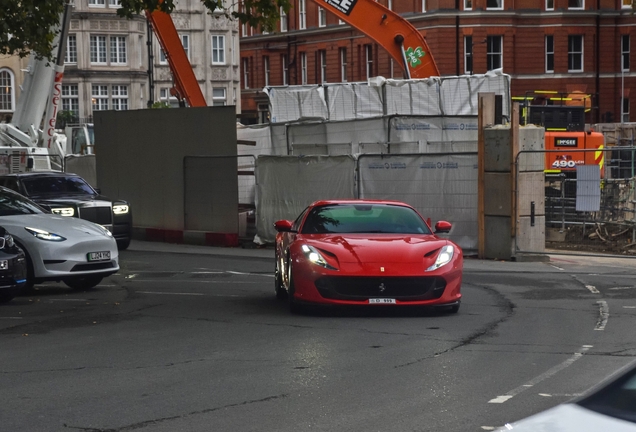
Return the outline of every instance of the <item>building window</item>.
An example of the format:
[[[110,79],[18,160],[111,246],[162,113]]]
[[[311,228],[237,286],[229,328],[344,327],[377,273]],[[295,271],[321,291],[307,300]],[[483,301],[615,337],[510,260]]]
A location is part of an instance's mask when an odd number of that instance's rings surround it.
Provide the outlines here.
[[[487,9],[490,10],[503,10],[503,0],[487,0]]]
[[[299,29],[306,29],[306,0],[299,0]]]
[[[13,112],[15,104],[15,89],[14,76],[12,72],[6,69],[0,69],[0,112]]]
[[[622,8],[624,9],[628,9],[626,8],[632,9],[632,1],[630,0],[622,0]]]
[[[464,36],[464,73],[472,75],[474,70],[473,61],[473,47],[472,36]]]
[[[300,54],[301,64],[301,83],[302,85],[306,85],[308,83],[307,78],[307,56],[305,52],[301,52]]]
[[[69,35],[67,39],[67,43],[64,62],[66,64],[77,64],[77,39],[76,35]]]
[[[177,107],[180,105],[176,96],[171,95],[170,90],[170,88],[161,88],[160,91],[160,101],[168,104],[172,107]]]
[[[110,64],[118,64],[122,65],[127,63],[126,36],[110,36]]]
[[[242,59],[243,77],[243,83],[244,89],[248,89],[250,88],[249,83],[249,60],[248,58],[244,58]]]
[[[327,56],[326,55],[326,50],[319,50],[318,53],[320,69],[320,83],[323,84],[327,82],[327,67],[326,60]]]
[[[422,12],[426,12],[426,0],[422,0],[421,5],[421,10]]]
[[[185,52],[188,59],[189,60],[190,60],[189,49],[189,35],[179,35]]]
[[[289,83],[289,78],[288,61],[288,57],[286,54],[282,54],[284,55],[281,55],[281,59],[282,85],[288,85]]]
[[[568,9],[573,10],[577,10],[584,9],[584,0],[568,0]]]
[[[373,46],[371,45],[366,45],[364,46],[365,50],[365,65],[366,79],[370,79],[373,75]]]
[[[124,85],[114,85],[111,87],[112,103],[112,108],[115,110],[128,110],[128,87]]]
[[[269,87],[270,83],[270,66],[269,57],[264,55],[263,60],[264,80],[264,85]]]
[[[622,113],[621,122],[629,122],[629,110],[630,106],[628,98],[622,98]]]
[[[318,15],[319,21],[318,23],[319,27],[325,27],[327,23],[327,14],[325,9],[321,7],[318,7]]]
[[[344,25],[345,23],[346,22],[340,19],[338,21],[339,26],[340,25]]]
[[[92,110],[95,111],[108,110],[108,86],[104,85],[92,85],[91,98],[92,96]]]
[[[105,7],[105,0],[89,0],[88,3],[89,7]]]
[[[225,36],[221,35],[212,35],[212,65],[221,65],[225,64]]]
[[[472,10],[472,0],[464,0],[464,10]]]
[[[120,0],[109,0],[109,7],[121,7]]]
[[[72,112],[75,117],[79,117],[79,98],[78,85],[62,85],[62,110]]]
[[[583,72],[583,35],[569,35],[568,38],[568,72]]]
[[[340,76],[341,82],[347,82],[347,49],[345,48],[341,48],[339,49],[340,67]]]
[[[554,73],[554,35],[545,35],[545,69],[546,73]]]
[[[547,11],[551,11],[554,10],[554,0],[546,0],[545,4],[545,8]]]
[[[106,36],[90,36],[90,64],[106,64],[107,59],[106,50]]]
[[[282,7],[280,9],[280,31],[283,32],[287,32],[288,30],[288,19],[287,15]]]
[[[226,89],[224,88],[213,88],[213,101],[212,105],[215,106],[225,106],[226,104]]]
[[[502,68],[502,36],[487,36],[487,70],[492,70]]]
[[[245,37],[248,36],[248,32],[247,23],[243,23],[241,26],[241,35]]]
[[[621,64],[622,71],[630,71],[630,35],[621,35],[621,52],[622,66]]]

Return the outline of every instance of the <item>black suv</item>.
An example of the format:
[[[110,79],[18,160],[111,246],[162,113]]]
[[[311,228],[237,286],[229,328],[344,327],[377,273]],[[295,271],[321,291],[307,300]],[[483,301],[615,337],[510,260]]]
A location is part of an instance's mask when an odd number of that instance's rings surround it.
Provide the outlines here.
[[[0,176],[0,185],[13,190],[27,197],[57,215],[72,217],[78,217],[101,225],[111,231],[121,251],[129,246],[132,235],[132,212],[128,202],[121,200],[112,200],[102,195],[92,187],[81,177],[75,174],[53,171],[36,171],[23,173],[7,174]]]

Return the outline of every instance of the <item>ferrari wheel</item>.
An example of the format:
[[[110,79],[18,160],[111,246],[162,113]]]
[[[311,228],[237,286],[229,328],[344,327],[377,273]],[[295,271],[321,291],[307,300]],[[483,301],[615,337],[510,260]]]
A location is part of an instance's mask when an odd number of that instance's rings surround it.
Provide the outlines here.
[[[295,290],[292,272],[292,266],[290,262],[288,265],[288,279],[289,283],[288,292],[288,301],[289,309],[292,314],[298,314],[302,312],[302,307],[299,303],[295,301],[294,296]]]
[[[275,268],[275,291],[276,297],[278,300],[282,300],[286,298],[287,297],[287,293],[283,285],[282,276],[281,272],[280,272],[278,264],[278,260],[277,260]]]
[[[73,278],[64,279],[63,282],[69,287],[76,290],[87,290],[92,288],[98,285],[102,280],[104,276],[95,275],[97,276],[89,276]]]

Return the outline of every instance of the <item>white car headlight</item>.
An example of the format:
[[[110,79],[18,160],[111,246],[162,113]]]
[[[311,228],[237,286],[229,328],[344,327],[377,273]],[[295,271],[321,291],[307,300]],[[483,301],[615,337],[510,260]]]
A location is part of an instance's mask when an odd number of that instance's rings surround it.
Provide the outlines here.
[[[113,205],[113,213],[117,215],[125,214],[129,212],[129,205],[119,204],[117,205]]]
[[[301,248],[307,259],[312,263],[331,270],[337,270],[336,268],[327,263],[324,258],[317,249],[312,246],[307,245],[303,244]]]
[[[75,209],[71,207],[67,207],[69,208],[52,208],[51,211],[54,214],[62,216],[70,217],[74,216],[75,212]]]
[[[31,234],[35,237],[41,239],[41,240],[52,241],[58,242],[67,240],[66,238],[57,234],[53,233],[43,230],[29,227],[25,227],[25,230]]]
[[[454,247],[451,245],[447,245],[442,247],[439,252],[436,259],[435,263],[425,271],[432,271],[437,269],[449,263],[452,259],[454,255]]]

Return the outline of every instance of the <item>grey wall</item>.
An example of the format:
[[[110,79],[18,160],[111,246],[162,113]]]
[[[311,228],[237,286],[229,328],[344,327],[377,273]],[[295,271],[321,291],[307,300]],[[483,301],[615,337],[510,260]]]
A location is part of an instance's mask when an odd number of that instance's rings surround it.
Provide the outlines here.
[[[97,162],[97,181],[104,195],[128,200],[131,204],[135,227],[184,230],[184,156],[232,156],[237,155],[235,110],[233,106],[221,107],[154,109],[127,111],[107,111],[95,112],[94,118]],[[238,194],[236,161],[223,165],[222,172],[211,173],[209,181],[216,191],[214,219],[200,226],[201,231],[228,232],[228,226],[238,226]],[[225,227],[223,231],[214,231],[219,226]]]

